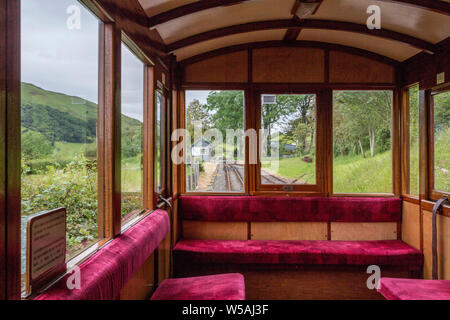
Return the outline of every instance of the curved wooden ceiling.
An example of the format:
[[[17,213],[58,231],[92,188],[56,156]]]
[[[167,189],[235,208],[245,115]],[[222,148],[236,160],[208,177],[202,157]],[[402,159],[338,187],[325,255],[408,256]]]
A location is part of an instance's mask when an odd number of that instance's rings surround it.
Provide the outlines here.
[[[225,47],[240,45],[262,41],[305,41],[324,42],[373,52],[398,61],[402,61],[422,51],[432,54],[435,49],[435,44],[450,37],[450,0],[323,0],[317,12],[302,21],[291,14],[297,0],[145,0],[138,0],[148,16],[148,27],[153,28],[159,33],[164,42],[163,46],[167,53],[174,53],[180,61],[210,51]],[[369,30],[366,26],[366,19],[370,16],[366,12],[368,5],[378,5],[381,10],[381,20],[382,28],[378,30]]]

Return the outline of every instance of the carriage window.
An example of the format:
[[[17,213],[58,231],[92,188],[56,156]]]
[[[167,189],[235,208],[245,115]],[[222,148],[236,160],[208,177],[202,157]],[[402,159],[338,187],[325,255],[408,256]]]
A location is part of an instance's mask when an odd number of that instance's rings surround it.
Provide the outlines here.
[[[65,207],[67,212],[67,247],[68,259],[98,240],[97,221],[97,152],[98,90],[99,20],[76,1],[66,0],[57,1],[49,0],[21,0],[21,66],[22,74],[21,111],[22,175],[21,186],[22,208],[22,273],[25,273],[26,219],[42,211]],[[70,6],[76,6],[80,11],[80,28],[76,25],[68,25],[66,9]]]
[[[270,95],[261,95],[261,128],[260,132],[261,156],[261,166],[260,177],[262,185],[316,185],[316,96],[312,94],[286,94]]]
[[[408,115],[409,117],[406,125],[408,130],[407,135],[409,135],[409,173],[409,188],[407,188],[406,192],[411,195],[419,195],[419,105],[419,101],[418,97],[419,89],[418,85],[411,87],[408,91]]]
[[[164,156],[163,152],[164,138],[164,128],[163,124],[165,99],[164,95],[158,89],[155,94],[156,99],[155,114],[155,121],[154,128],[155,132],[154,141],[154,166],[155,164],[154,173],[155,179],[154,184],[155,192],[160,195],[164,188],[163,184],[164,178]]]
[[[446,92],[440,93],[433,96],[433,112],[434,144],[434,190],[445,192],[450,192],[450,113],[450,91]]]
[[[130,50],[125,44],[122,44],[122,104],[121,129],[122,133],[121,148],[121,182],[122,194],[121,211],[123,221],[131,219],[143,211],[143,140],[144,86],[144,65]]]
[[[244,170],[245,157],[244,138],[244,91],[186,91],[185,107],[186,111],[186,131],[189,136],[187,140],[185,162],[186,192],[244,192],[245,175]]]
[[[335,91],[333,95],[333,151],[334,155],[333,162],[333,187],[334,193],[393,193],[392,178],[392,157],[391,142],[392,110],[392,91]]]

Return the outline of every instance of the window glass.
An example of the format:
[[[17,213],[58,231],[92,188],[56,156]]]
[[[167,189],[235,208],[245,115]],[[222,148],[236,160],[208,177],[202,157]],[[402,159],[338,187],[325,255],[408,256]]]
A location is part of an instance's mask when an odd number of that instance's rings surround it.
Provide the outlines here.
[[[261,112],[261,130],[260,135],[261,143],[261,184],[277,185],[282,184],[293,185],[291,184],[312,185],[316,183],[316,96],[312,94],[279,94],[277,95],[262,95]]]
[[[21,104],[22,182],[21,186],[22,206],[22,275],[25,271],[26,223],[28,218],[42,211],[65,207],[67,212],[67,254],[69,258],[98,240],[97,221],[97,148],[98,92],[99,20],[76,1],[64,0],[21,0],[21,59],[22,83]]]
[[[433,96],[433,107],[434,129],[434,189],[439,191],[448,192],[450,191],[450,90]]]
[[[335,91],[333,95],[333,151],[334,155],[333,162],[333,187],[334,193],[392,193],[392,157],[391,142],[392,110],[392,91]]]
[[[154,140],[155,145],[154,152],[154,160],[155,166],[154,170],[155,182],[155,192],[160,193],[163,188],[163,140],[164,135],[163,132],[162,118],[164,113],[164,96],[160,91],[156,91],[155,96],[156,96],[155,117],[155,136]]]
[[[186,191],[191,192],[243,192],[245,178],[244,167],[245,159],[244,136],[244,91],[186,91],[186,131],[189,136],[187,140],[185,165],[186,171]]]
[[[121,202],[121,208],[122,218],[124,222],[134,217],[143,211],[143,139],[144,83],[144,65],[130,50],[126,45],[122,43],[122,95],[121,140],[121,189],[122,193]]]
[[[408,96],[409,100],[409,120],[408,124],[409,134],[409,189],[407,192],[412,195],[419,195],[419,101],[418,96],[419,92],[419,88],[417,84],[416,86],[410,88]]]

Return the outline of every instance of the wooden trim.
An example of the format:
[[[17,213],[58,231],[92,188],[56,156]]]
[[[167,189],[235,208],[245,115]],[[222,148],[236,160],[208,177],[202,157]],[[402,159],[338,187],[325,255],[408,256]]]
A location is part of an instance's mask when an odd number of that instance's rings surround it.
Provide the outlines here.
[[[99,4],[97,0],[77,0],[88,9],[97,17],[103,22],[105,23],[109,23],[114,22],[114,18]]]
[[[20,161],[21,153],[20,149],[21,105],[21,70],[20,58],[21,54],[20,31],[20,0],[12,0],[0,2],[0,37],[5,40],[0,43],[0,135],[1,146],[0,151],[0,233],[2,245],[0,245],[0,299],[20,299],[21,253],[20,243],[21,239],[21,198],[20,185],[21,181],[20,168]]]
[[[99,97],[99,121],[98,130],[99,166],[98,170],[99,178],[99,186],[98,190],[99,198],[99,216],[103,217],[104,235],[107,238],[113,238],[121,233],[121,228],[121,115],[121,31],[115,23],[104,24],[103,48],[100,52],[104,53],[102,72],[99,76],[100,82],[100,87],[103,91]]]
[[[181,17],[199,12],[205,10],[222,6],[228,6],[244,2],[247,0],[227,0],[223,1],[215,0],[203,0],[184,5],[158,14],[148,19],[148,27],[151,28],[155,26]],[[450,6],[448,2],[433,0],[434,1],[424,0],[380,0],[382,1],[402,4],[415,7],[446,15],[450,15]],[[291,13],[294,14],[296,10],[296,5],[298,2],[297,0]]]
[[[434,142],[434,96],[441,93],[448,91],[447,83],[444,87],[437,91],[427,90],[428,94],[427,98],[429,106],[428,111],[428,153],[428,182],[429,198],[433,200],[437,200],[445,195],[450,196],[450,190],[435,190],[435,170],[434,151],[435,147]]]
[[[400,100],[401,104],[401,112],[400,116],[401,120],[401,194],[406,195],[410,194],[410,125],[410,119],[409,88],[403,88],[401,91],[401,96]]]
[[[168,53],[178,49],[205,41],[221,37],[237,34],[262,30],[285,29],[308,29],[333,30],[350,32],[387,39],[406,44],[418,49],[426,51],[428,53],[434,53],[435,48],[432,43],[398,32],[386,29],[379,29],[369,30],[366,25],[348,22],[328,20],[308,19],[299,21],[290,19],[273,20],[253,22],[230,26],[207,31],[182,39],[167,45]]]
[[[258,160],[256,165],[254,166],[255,170],[254,176],[256,185],[256,192],[263,192],[324,192],[325,188],[325,182],[326,176],[324,170],[324,160],[326,156],[325,148],[324,144],[326,135],[325,130],[326,112],[327,108],[326,104],[330,102],[323,98],[323,92],[317,89],[313,90],[306,89],[292,90],[285,88],[276,88],[272,87],[271,89],[258,89],[254,91],[253,100],[256,109],[254,113],[255,128],[258,133],[261,128],[261,95],[266,93],[273,94],[315,94],[316,116],[316,133],[315,137],[316,141],[316,180],[315,184],[304,185],[284,184],[262,184],[261,179],[261,163],[260,138],[259,133],[257,139],[257,156]],[[285,190],[286,185],[293,189],[289,191]]]
[[[400,114],[401,104],[400,102],[401,90],[397,88],[392,93],[393,97],[392,104],[392,118],[391,122],[392,126],[391,132],[392,150],[392,182],[393,192],[396,197],[400,197],[401,193],[401,153],[400,118]]]
[[[225,47],[206,52],[187,58],[178,63],[181,67],[204,60],[225,54],[231,53],[244,50],[274,47],[294,47],[317,48],[339,51],[353,54],[361,56],[394,66],[400,65],[399,61],[387,57],[373,52],[353,47],[325,42],[313,41],[307,41],[301,40],[293,41],[271,40],[272,41],[253,42]]]
[[[144,118],[143,153],[143,177],[144,181],[143,186],[143,194],[144,208],[149,209],[154,209],[155,207],[153,196],[154,181],[153,158],[153,141],[154,133],[153,129],[154,105],[154,68],[145,64],[144,69]]]
[[[426,94],[425,90],[419,90],[419,156],[419,173],[420,199],[427,199],[428,195],[428,147],[429,143],[427,126],[428,122],[428,103],[426,98]]]
[[[151,28],[155,26],[169,21],[175,19],[188,15],[196,13],[201,11],[218,7],[235,5],[249,0],[201,0],[195,2],[180,6],[153,16],[148,19],[148,27]]]
[[[426,200],[422,200],[420,203],[421,205],[421,209],[427,211],[432,212],[435,202]],[[442,210],[439,214],[444,215],[442,216],[450,217],[450,206],[449,204],[445,204],[444,206],[443,204]]]
[[[379,0],[381,1],[401,4],[406,6],[410,6],[442,14],[449,16],[450,14],[450,3],[444,1],[438,0],[428,1],[430,0]]]

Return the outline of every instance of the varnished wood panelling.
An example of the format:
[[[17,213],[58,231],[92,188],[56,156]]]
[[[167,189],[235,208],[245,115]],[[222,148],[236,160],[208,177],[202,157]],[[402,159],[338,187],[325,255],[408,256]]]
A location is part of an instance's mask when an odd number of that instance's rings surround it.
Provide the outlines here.
[[[325,63],[324,54],[324,50],[313,48],[303,48],[282,47],[278,48],[262,48],[253,50],[253,73],[252,77],[254,82],[271,83],[279,82],[280,83],[303,83],[308,82],[312,83],[319,82],[324,82],[324,67]]]
[[[437,215],[437,230],[438,234],[437,241],[439,271],[439,279],[450,280],[450,218],[442,215]],[[432,275],[432,213],[429,211],[423,210],[423,246],[424,246],[423,250],[425,258],[424,269],[424,279],[431,279]]]
[[[248,61],[248,55],[247,51],[242,51],[219,56],[202,61],[186,66],[185,71],[185,81],[188,82],[212,83],[217,82],[217,83],[234,82],[247,82],[248,78],[248,69],[247,65]]]
[[[420,239],[421,235],[420,212],[420,206],[411,202],[403,201],[402,218],[402,240],[413,247],[420,250],[421,245],[421,241]]]
[[[234,272],[238,272],[244,275],[246,290],[246,300],[337,300],[350,299],[354,300],[375,299],[385,299],[375,290],[369,290],[366,283],[369,276],[366,272],[367,268],[363,266],[315,266],[296,266],[280,265],[276,266],[260,265],[239,265],[227,264],[221,265],[207,264],[193,264],[195,265],[182,266],[176,270],[176,277],[186,277]],[[405,268],[383,267],[382,271],[383,277],[412,278],[416,276]]]
[[[330,59],[330,83],[395,83],[395,69],[391,66],[371,59],[342,52],[335,51],[331,51],[329,59]]]
[[[146,300],[150,298],[154,290],[154,280],[155,273],[154,268],[155,264],[154,255],[153,253],[146,261],[142,267],[138,270],[126,284],[122,289],[120,295],[120,300]]]
[[[331,222],[331,240],[363,241],[366,240],[397,240],[397,223],[393,222],[381,223],[349,223]]]
[[[193,221],[183,220],[183,238],[188,239],[203,239],[226,240],[247,240],[248,236],[247,222],[215,222]]]
[[[320,223],[310,222],[277,222],[273,223],[261,222],[253,222],[251,225],[251,239],[254,240],[327,240],[327,222]]]
[[[160,283],[164,280],[169,278],[170,274],[170,234],[168,234],[165,238],[160,244],[158,248],[158,283]]]

